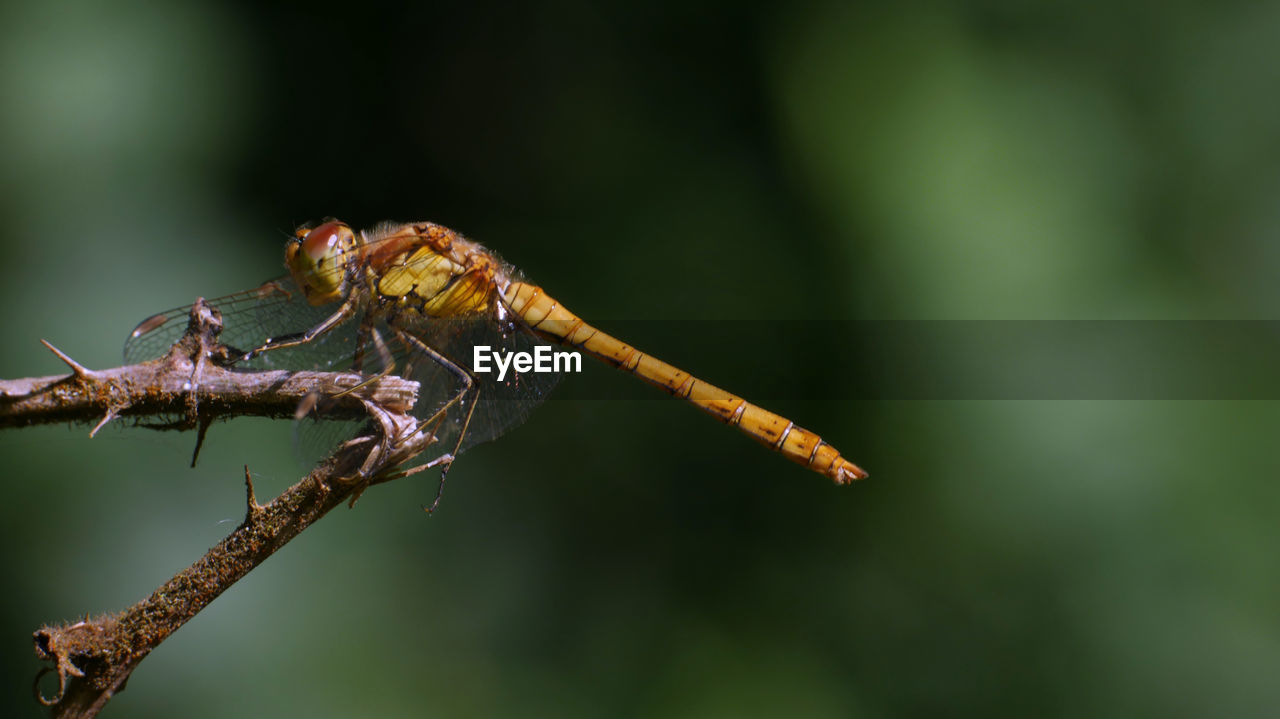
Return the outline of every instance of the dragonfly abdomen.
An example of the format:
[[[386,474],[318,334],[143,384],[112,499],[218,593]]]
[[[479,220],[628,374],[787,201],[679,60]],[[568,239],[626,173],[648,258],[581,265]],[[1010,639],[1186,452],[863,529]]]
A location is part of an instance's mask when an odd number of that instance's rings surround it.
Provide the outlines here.
[[[867,477],[866,472],[841,456],[839,452],[815,433],[798,426],[791,421],[630,346],[585,322],[537,286],[522,282],[511,282],[503,293],[508,307],[538,333],[560,343],[579,348],[616,367],[633,374],[676,397],[687,400],[722,422],[736,427],[744,433],[788,458],[843,484]]]

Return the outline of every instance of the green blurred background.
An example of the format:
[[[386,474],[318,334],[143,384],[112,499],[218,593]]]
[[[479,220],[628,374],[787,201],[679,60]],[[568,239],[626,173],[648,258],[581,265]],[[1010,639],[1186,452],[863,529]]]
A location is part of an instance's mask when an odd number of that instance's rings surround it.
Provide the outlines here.
[[[385,219],[440,221],[488,244],[591,321],[818,318],[837,334],[857,319],[1272,319],[1280,287],[1280,3],[1114,3],[1093,11],[1068,2],[802,3],[542,3],[403,8],[399,3],[305,3],[302,11],[220,3],[83,2],[7,3],[0,12],[1,377],[55,374],[63,368],[36,341],[45,337],[91,368],[117,365],[123,335],[151,312],[254,285],[279,271],[282,236],[300,222],[333,214],[359,226]],[[1280,708],[1275,436],[1280,407],[1267,401],[870,401],[859,366],[910,361],[962,383],[988,359],[925,343],[910,357],[877,357],[877,346],[832,352],[779,331],[777,337],[743,332],[737,345],[640,346],[752,398],[753,376],[792,377],[809,401],[779,396],[768,405],[815,429],[874,474],[868,483],[840,490],[672,401],[552,401],[502,440],[473,449],[453,470],[441,512],[425,519],[433,479],[382,486],[309,530],[158,648],[107,708],[108,716],[774,717],[1023,716],[1274,716]],[[127,607],[226,535],[242,517],[241,465],[253,467],[264,500],[297,479],[285,426],[244,420],[214,427],[200,467],[187,469],[191,437],[63,427],[2,433],[0,661],[8,716],[33,716],[31,633],[42,624]],[[585,382],[634,381],[594,366]]]

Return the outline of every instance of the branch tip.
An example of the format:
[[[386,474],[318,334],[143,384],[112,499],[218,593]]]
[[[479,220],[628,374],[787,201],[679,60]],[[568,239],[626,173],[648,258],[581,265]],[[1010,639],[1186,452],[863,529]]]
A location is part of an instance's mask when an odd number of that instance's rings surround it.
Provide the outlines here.
[[[85,677],[85,672],[75,665],[71,658],[69,653],[54,645],[56,639],[46,631],[36,632],[37,654],[43,654],[42,658],[54,661],[54,666],[44,667],[37,673],[32,686],[36,700],[44,706],[51,707],[59,704],[66,695],[70,678],[81,678]],[[45,675],[56,671],[58,676],[59,684],[57,692],[53,697],[46,697],[40,689],[39,684]]]

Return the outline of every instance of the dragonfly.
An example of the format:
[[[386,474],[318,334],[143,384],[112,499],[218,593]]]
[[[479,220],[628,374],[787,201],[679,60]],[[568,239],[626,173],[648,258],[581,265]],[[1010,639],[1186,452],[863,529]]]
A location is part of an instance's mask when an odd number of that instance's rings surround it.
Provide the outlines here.
[[[504,374],[479,367],[475,347],[489,347],[492,355],[545,352],[548,346],[583,352],[683,400],[786,457],[843,485],[869,476],[816,433],[642,351],[587,323],[493,252],[447,227],[429,222],[384,223],[360,232],[333,218],[299,227],[287,241],[284,258],[289,275],[243,292],[207,301],[223,315],[222,341],[232,348],[236,365],[248,367],[343,370],[376,376],[393,372],[420,382],[431,400],[414,407],[414,415],[452,450],[444,461],[436,503],[452,460],[466,448],[496,438],[521,422],[550,391],[561,374],[516,366]],[[188,308],[178,308],[143,319],[126,340],[125,361],[134,362],[159,356],[182,332]],[[322,415],[322,397],[299,412]]]

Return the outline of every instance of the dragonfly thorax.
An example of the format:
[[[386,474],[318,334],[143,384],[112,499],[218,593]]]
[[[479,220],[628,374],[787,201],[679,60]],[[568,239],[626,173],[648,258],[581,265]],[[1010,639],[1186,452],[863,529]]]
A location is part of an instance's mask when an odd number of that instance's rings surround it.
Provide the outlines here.
[[[342,300],[346,294],[349,282],[347,264],[356,251],[356,240],[353,231],[344,223],[334,220],[330,220],[312,229],[299,228],[286,248],[286,264],[295,282],[303,292],[309,304],[319,306]]]

